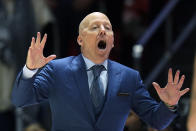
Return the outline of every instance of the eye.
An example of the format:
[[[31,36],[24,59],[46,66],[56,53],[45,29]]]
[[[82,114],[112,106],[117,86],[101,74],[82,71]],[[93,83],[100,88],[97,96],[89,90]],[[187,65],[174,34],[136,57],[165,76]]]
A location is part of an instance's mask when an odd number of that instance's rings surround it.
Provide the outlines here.
[[[98,28],[98,26],[94,26],[90,29],[94,30]]]
[[[107,30],[111,30],[111,27],[109,26],[105,26],[106,31]]]

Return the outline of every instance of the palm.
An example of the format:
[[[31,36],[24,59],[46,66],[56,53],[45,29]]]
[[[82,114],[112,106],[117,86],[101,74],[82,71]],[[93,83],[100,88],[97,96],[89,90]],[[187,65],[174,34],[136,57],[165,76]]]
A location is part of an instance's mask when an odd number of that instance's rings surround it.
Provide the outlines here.
[[[39,32],[38,31],[36,42],[34,36],[32,39],[30,48],[29,48],[27,57],[26,66],[30,69],[35,69],[40,68],[47,64],[50,61],[55,58],[56,58],[56,55],[51,55],[48,57],[44,57],[43,55],[43,51],[46,41],[47,37],[46,33],[44,36],[41,42],[40,43],[41,36]]]
[[[178,104],[178,102],[181,96],[182,96],[189,91],[189,88],[183,89],[185,90],[180,90],[183,84],[185,77],[183,74],[181,78],[180,79],[179,81],[179,76],[180,72],[178,70],[176,73],[174,78],[173,80],[172,69],[169,69],[168,76],[168,82],[166,86],[164,87],[166,88],[160,88],[160,87],[157,83],[153,82],[153,86],[154,86],[160,98],[163,102],[168,104],[170,105],[174,105]]]
[[[161,100],[171,105],[175,105],[177,104],[180,97],[180,93],[178,89],[177,90],[177,86],[171,83],[168,83],[165,88],[161,88],[160,91],[160,93],[158,93]]]

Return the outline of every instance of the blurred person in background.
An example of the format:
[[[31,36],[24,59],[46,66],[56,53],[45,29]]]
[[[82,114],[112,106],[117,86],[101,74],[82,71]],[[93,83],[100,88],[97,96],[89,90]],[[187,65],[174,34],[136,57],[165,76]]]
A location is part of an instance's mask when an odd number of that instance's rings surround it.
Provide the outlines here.
[[[0,77],[0,130],[5,131],[13,131],[14,129],[14,111],[11,104],[10,99],[10,94],[16,71],[23,66],[23,62],[25,61],[26,53],[28,46],[29,40],[35,31],[35,26],[33,13],[32,8],[32,6],[30,2],[25,0],[1,0],[0,3],[0,72],[1,70]]]
[[[55,21],[48,8],[44,0],[1,0],[0,3],[0,73],[0,124],[0,130],[5,131],[11,131],[15,130],[15,122],[14,109],[10,101],[10,97],[11,91],[13,84],[14,78],[16,74],[15,73],[22,67],[25,60],[27,51],[29,46],[29,40],[32,36],[37,30],[41,30],[48,33],[52,37],[48,41],[48,47],[46,47],[47,51],[44,54],[51,53],[54,51],[58,54],[54,45],[51,44],[57,45],[57,40],[51,41],[56,38],[54,37],[53,32],[54,28],[51,26],[55,24]],[[30,114],[33,114],[33,109]]]
[[[144,131],[145,130],[145,126],[144,125],[146,124],[142,123],[142,122],[138,116],[132,111],[131,111],[126,121],[126,122],[125,126],[124,131]]]
[[[193,69],[194,73],[193,73],[192,88],[191,92],[190,105],[190,111],[188,116],[187,127],[188,131],[196,131],[196,55],[195,53],[194,64]]]
[[[42,127],[40,127],[42,126],[36,123],[34,123],[29,125],[23,130],[26,131],[47,131]]]

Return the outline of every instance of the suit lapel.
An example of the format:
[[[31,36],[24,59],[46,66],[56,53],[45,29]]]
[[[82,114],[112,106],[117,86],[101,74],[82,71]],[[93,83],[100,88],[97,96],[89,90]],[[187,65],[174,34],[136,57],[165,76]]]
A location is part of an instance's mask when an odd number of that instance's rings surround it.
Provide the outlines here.
[[[117,92],[120,87],[121,77],[121,69],[118,69],[120,68],[116,66],[116,64],[109,60],[108,61],[108,83],[106,95],[106,99],[103,109],[97,122],[98,125],[99,121],[101,121],[102,117],[103,118],[105,110],[108,108],[108,105],[110,101],[112,96],[117,95]]]
[[[74,76],[76,83],[81,95],[83,102],[85,105],[87,109],[87,110],[92,118],[94,122],[95,118],[95,116],[94,116],[92,103],[89,90],[88,79],[86,69],[85,63],[83,59],[81,54],[75,58],[72,62],[72,64],[71,68],[74,74]]]

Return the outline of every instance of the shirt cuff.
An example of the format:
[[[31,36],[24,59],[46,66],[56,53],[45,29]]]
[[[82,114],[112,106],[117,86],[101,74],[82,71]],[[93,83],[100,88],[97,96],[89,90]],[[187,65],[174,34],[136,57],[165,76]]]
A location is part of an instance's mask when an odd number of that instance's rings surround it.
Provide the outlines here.
[[[37,73],[38,69],[31,70],[26,67],[26,64],[23,68],[23,74],[22,74],[24,79],[25,77],[26,79],[31,78]]]
[[[170,111],[175,112],[177,111],[178,107],[178,105],[174,105],[174,108],[172,109],[169,108]]]

